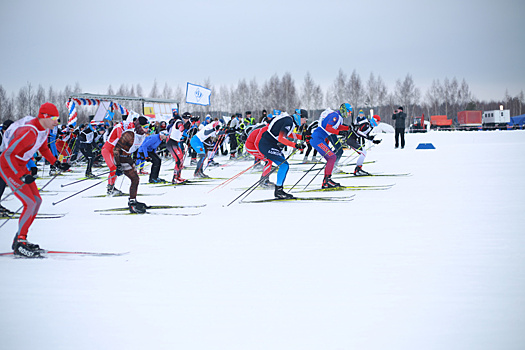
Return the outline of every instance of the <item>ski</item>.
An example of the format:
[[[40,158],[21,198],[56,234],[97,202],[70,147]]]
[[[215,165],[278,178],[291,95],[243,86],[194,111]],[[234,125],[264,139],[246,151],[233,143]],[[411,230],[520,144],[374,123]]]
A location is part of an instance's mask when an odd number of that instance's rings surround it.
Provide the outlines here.
[[[70,251],[65,251],[45,250],[40,250],[41,256],[38,258],[44,258],[48,255],[61,255],[65,256],[65,255],[88,256],[120,256],[124,255],[129,254],[129,252],[119,253],[96,252],[92,252]],[[25,259],[25,257],[13,254],[15,252],[7,252],[3,253],[0,253],[0,256],[12,256],[16,258],[21,258]]]
[[[118,211],[114,212],[101,212],[98,214],[103,215],[161,215],[182,216],[196,216],[201,214],[200,212],[194,213],[179,213],[159,212],[151,212],[147,211],[147,212],[141,214],[137,213],[125,212]]]
[[[342,197],[296,197],[287,199],[275,198],[248,201],[244,200],[240,201],[240,203],[259,203],[287,201],[315,201],[338,202],[348,202],[352,201],[355,194],[350,196]]]
[[[156,205],[146,206],[146,209],[173,209],[192,208],[201,208],[206,206],[206,204],[202,204],[200,205]],[[127,211],[130,209],[127,207],[121,207],[119,208],[102,209],[94,210],[94,212],[112,212]]]
[[[388,185],[363,185],[349,186],[345,186],[334,188],[321,189],[317,189],[297,191],[297,192],[322,191],[331,191],[354,190],[379,190],[391,188],[394,184]],[[268,187],[257,186],[256,190],[274,190],[274,186]],[[249,188],[237,188],[233,190],[240,191],[244,191]],[[288,189],[292,188],[292,185],[285,185],[283,189]]]
[[[97,198],[116,197],[125,197],[130,195],[128,193],[124,193],[120,195],[110,195],[104,194],[100,195],[84,196],[82,197],[85,198]],[[150,193],[138,193],[137,196],[159,196],[164,194],[167,192],[164,192],[156,194]]]
[[[323,165],[323,167],[319,168],[315,168],[310,170],[307,170],[301,169],[300,172],[317,171],[324,169],[324,164],[325,163],[320,161],[318,162],[319,164],[317,165]],[[339,168],[349,166],[353,166],[358,165],[355,163],[350,163],[346,164],[339,164],[338,166]],[[371,161],[366,161],[362,164],[369,164],[374,163],[377,161],[373,160]],[[312,162],[310,163],[300,163],[303,164],[313,164],[316,162]],[[335,175],[336,173],[334,172],[333,174]],[[297,164],[292,164],[295,165]]]
[[[66,214],[64,213],[62,214],[37,214],[35,218],[36,219],[55,219],[64,217]],[[0,216],[0,220],[4,220],[9,219],[11,218],[16,219],[20,218],[20,213],[17,213],[12,216]]]
[[[181,183],[174,184],[170,182],[164,183],[141,183],[141,185],[152,185],[156,187],[176,186],[185,185],[190,185],[207,184],[206,181],[199,181],[191,180],[187,180]]]
[[[303,190],[297,191],[300,192],[319,192],[340,191],[348,191],[369,190],[385,190],[389,189],[395,185],[392,184],[390,185],[382,185],[360,186],[345,186],[326,188],[319,188],[315,189]]]
[[[356,175],[352,173],[344,172],[340,172],[338,173],[334,173],[334,176],[336,176],[339,178],[356,177],[382,177],[380,176],[387,177],[397,177],[410,176],[413,174],[409,173],[390,173],[392,174],[386,173],[372,173],[364,175]]]

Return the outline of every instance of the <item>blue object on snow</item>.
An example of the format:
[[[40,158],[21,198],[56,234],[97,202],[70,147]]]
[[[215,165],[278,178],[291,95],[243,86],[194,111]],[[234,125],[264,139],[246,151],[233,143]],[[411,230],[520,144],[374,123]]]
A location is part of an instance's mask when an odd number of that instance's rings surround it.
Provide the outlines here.
[[[434,145],[431,143],[420,143],[417,147],[416,149],[435,149]]]

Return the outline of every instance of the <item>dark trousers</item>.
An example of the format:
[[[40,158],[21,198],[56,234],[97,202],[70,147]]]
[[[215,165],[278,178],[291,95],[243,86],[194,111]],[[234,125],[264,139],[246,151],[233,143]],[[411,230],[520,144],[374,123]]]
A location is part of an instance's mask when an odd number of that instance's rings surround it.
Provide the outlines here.
[[[92,145],[90,144],[81,144],[79,148],[80,148],[81,153],[83,154],[87,161],[86,174],[87,175],[92,173],[92,167],[94,158],[92,150]]]
[[[148,154],[152,164],[149,179],[150,181],[158,178],[161,166],[161,160],[159,156],[157,155],[155,151],[150,151]]]
[[[395,147],[398,148],[399,146],[399,138],[401,138],[401,147],[404,148],[405,144],[405,128],[395,128]]]

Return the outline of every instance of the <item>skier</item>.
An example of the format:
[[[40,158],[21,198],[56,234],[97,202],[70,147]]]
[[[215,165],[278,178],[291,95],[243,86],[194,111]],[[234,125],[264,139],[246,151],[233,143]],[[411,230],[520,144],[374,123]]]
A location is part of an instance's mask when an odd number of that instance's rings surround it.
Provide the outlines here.
[[[203,173],[204,162],[206,158],[206,149],[213,149],[213,140],[218,134],[222,126],[219,121],[214,121],[213,123],[209,124],[197,133],[191,138],[190,143],[193,148],[199,156],[199,160],[194,173],[194,177],[201,178],[206,178],[210,177]]]
[[[311,143],[314,148],[326,159],[326,163],[322,188],[340,187],[341,185],[330,178],[337,159],[337,154],[329,146],[325,140],[331,136],[340,134],[346,136],[349,129],[349,126],[343,124],[343,118],[347,117],[352,110],[350,103],[342,103],[338,112],[330,109],[325,110],[321,115],[318,122],[318,126],[312,134]],[[331,142],[335,147],[335,143],[332,137]]]
[[[115,162],[113,156],[113,151],[116,144],[125,130],[131,129],[135,128],[135,124],[130,121],[124,121],[114,126],[102,148],[101,153],[103,157],[105,162],[109,168],[110,172],[108,176],[107,194],[111,196],[119,196],[123,194],[121,191],[115,188],[116,176],[116,167]],[[147,118],[143,116],[138,118],[139,123],[147,123]]]
[[[45,103],[40,107],[38,118],[28,117],[24,118],[12,124],[2,143],[2,149],[6,148],[0,156],[0,175],[11,189],[16,197],[23,202],[23,210],[20,215],[18,231],[15,236],[12,247],[14,254],[30,258],[38,257],[42,254],[38,244],[28,243],[27,238],[28,231],[37,214],[42,200],[35,182],[35,177],[29,174],[26,164],[37,150],[53,165],[61,171],[69,170],[69,164],[59,162],[48,147],[47,142],[49,131],[58,125],[59,113],[55,105],[50,103]]]
[[[138,155],[137,162],[145,162],[146,160],[150,161],[152,165],[149,177],[149,183],[165,183],[166,181],[159,178],[159,174],[161,166],[161,160],[156,151],[162,142],[166,141],[169,136],[169,131],[163,130],[158,134],[154,134],[147,136],[141,146],[139,147],[137,157]]]
[[[192,138],[200,129],[200,120],[198,116],[191,116],[190,114],[190,121],[188,125],[187,123],[185,127],[187,130],[187,137],[190,142]],[[197,154],[193,148],[188,145],[188,151],[190,158],[190,165],[196,165],[197,163]]]
[[[237,132],[240,131],[240,123],[239,118],[240,118],[238,114],[234,115],[232,115],[232,118],[229,125],[228,132],[230,144],[230,160],[234,159],[236,158],[236,154],[238,147]]]
[[[92,168],[94,159],[93,150],[93,144],[95,133],[90,124],[86,126],[82,125],[80,133],[78,138],[80,143],[79,148],[82,153],[86,159],[87,163],[85,175],[88,178],[98,178],[92,174]]]
[[[308,157],[310,153],[313,149],[311,160],[311,162],[317,162],[317,150],[312,147],[311,142],[312,134],[314,130],[318,127],[318,120],[315,120],[306,127],[303,134],[302,135],[303,139],[306,143],[307,147],[303,161],[304,163],[308,162]]]
[[[177,113],[176,117],[174,114],[174,122],[170,130],[170,135],[166,145],[166,147],[174,159],[175,163],[174,172],[172,180],[172,184],[178,184],[182,183],[187,180],[181,177],[181,172],[183,168],[184,158],[185,152],[183,139],[185,132],[186,128],[189,124],[189,121],[191,117],[191,114],[187,112],[184,112],[181,118]]]
[[[262,135],[258,145],[258,149],[264,157],[272,161],[279,166],[274,194],[276,198],[285,199],[290,199],[295,198],[290,194],[283,191],[283,184],[289,169],[289,165],[285,158],[279,143],[283,145],[298,149],[304,149],[304,144],[300,141],[294,142],[287,139],[293,132],[294,126],[300,126],[300,118],[296,115],[292,117],[288,113],[284,112],[273,118],[266,131]]]
[[[366,157],[366,150],[363,149],[364,144],[361,143],[359,139],[362,138],[372,141],[374,144],[378,144],[382,141],[380,139],[376,140],[374,138],[375,136],[370,135],[373,128],[368,120],[363,113],[358,115],[355,123],[352,123],[351,131],[346,138],[346,142],[348,146],[355,150],[359,155],[356,166],[354,170],[354,175],[359,176],[370,175],[367,171],[362,170],[362,166]]]
[[[118,140],[113,150],[113,156],[117,175],[125,174],[131,181],[129,195],[128,206],[131,213],[146,213],[146,206],[144,203],[138,202],[136,200],[139,182],[139,176],[135,167],[134,161],[132,157],[134,152],[137,151],[147,137],[148,129],[149,128],[147,118],[141,116],[134,124],[134,128],[124,131]]]

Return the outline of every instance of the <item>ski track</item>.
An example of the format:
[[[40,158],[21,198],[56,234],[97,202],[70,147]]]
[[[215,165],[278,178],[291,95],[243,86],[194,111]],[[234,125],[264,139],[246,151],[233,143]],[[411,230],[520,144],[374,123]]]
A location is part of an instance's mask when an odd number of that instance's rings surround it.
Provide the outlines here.
[[[89,180],[63,188],[59,185],[79,179],[85,167],[75,168],[76,173],[58,177],[45,190],[59,195],[43,198],[40,213],[68,213],[62,219],[34,220],[28,239],[49,250],[116,253],[130,252],[122,256],[90,257],[72,256],[48,259],[0,259],[1,349],[351,349],[456,350],[523,349],[525,342],[525,237],[523,233],[525,149],[525,131],[439,132],[406,135],[407,148],[394,150],[392,134],[383,134],[384,142],[368,151],[367,160],[375,160],[362,168],[373,173],[411,173],[409,177],[338,178],[342,186],[396,185],[382,191],[327,192],[326,196],[356,195],[348,203],[278,202],[244,205],[229,202],[260,178],[260,172],[248,172],[224,187],[213,189],[226,180],[215,180],[189,186],[169,186],[139,185],[140,200],[149,205],[208,205],[191,211],[202,213],[195,216],[143,215],[100,215],[95,209],[126,207],[127,197],[84,198],[105,193],[105,183],[54,206],[55,202],[94,183]],[[212,177],[228,178],[252,165],[250,160],[204,171]],[[10,220],[1,230],[0,252],[9,252],[18,221]],[[291,186],[312,166],[295,164],[304,157],[296,153],[285,186]],[[246,200],[272,198],[273,191],[253,191]],[[120,190],[129,192],[129,180],[119,176],[116,183]],[[173,162],[161,168],[161,177],[170,180]],[[433,143],[436,150],[415,150],[418,143]],[[3,204],[13,210],[19,209],[19,201],[13,198]],[[183,170],[183,178],[192,179],[193,170]],[[321,187],[320,175],[308,188]],[[215,159],[222,165],[228,158],[220,155]],[[39,187],[49,179],[38,179]],[[301,184],[312,179],[308,174]],[[96,174],[106,168],[94,168]]]

